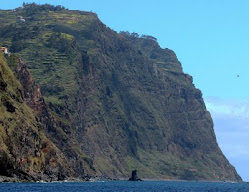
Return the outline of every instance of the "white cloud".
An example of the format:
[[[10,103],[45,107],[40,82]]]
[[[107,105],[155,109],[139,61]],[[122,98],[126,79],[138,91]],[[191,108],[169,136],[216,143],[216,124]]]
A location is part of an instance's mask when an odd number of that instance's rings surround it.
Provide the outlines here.
[[[213,97],[209,97],[205,99],[206,106],[209,111],[213,114],[223,116],[227,116],[239,118],[249,118],[249,100],[223,100]]]
[[[212,116],[214,123],[214,127],[218,143],[223,152],[229,160],[236,168],[239,173],[243,179],[249,181],[248,171],[249,167],[248,163],[249,159],[249,100],[243,99],[245,100],[224,100],[217,98],[213,97],[205,98],[206,107],[210,112]]]

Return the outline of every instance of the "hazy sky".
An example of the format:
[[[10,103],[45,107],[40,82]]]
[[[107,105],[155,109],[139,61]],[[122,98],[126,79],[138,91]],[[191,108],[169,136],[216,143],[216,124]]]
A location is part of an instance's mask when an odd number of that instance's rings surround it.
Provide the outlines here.
[[[188,73],[193,76],[195,85],[202,91],[207,107],[210,111],[214,120],[216,133],[219,144],[223,151],[230,161],[235,167],[244,180],[249,181],[249,140],[249,77],[248,73],[249,67],[249,0],[145,0],[50,0],[33,0],[28,2],[60,4],[70,9],[76,9],[96,12],[101,20],[108,26],[117,31],[128,31],[143,34],[151,35],[157,38],[160,45],[164,48],[169,48],[175,51],[183,66],[184,72]],[[0,0],[0,9],[9,9],[21,6],[23,1],[16,0],[6,1]]]

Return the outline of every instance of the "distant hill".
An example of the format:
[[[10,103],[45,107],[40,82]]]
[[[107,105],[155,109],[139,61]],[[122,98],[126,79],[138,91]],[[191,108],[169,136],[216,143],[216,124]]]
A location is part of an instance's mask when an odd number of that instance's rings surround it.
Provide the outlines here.
[[[1,175],[13,176],[8,170],[20,170],[27,175],[37,179],[41,175],[46,178],[60,179],[71,178],[85,178],[91,176],[98,176],[108,178],[128,178],[132,170],[137,169],[141,178],[167,179],[208,180],[228,180],[241,181],[240,177],[221,151],[217,144],[211,117],[205,106],[202,96],[201,91],[195,88],[190,75],[183,73],[181,64],[172,50],[161,48],[154,37],[125,32],[118,33],[105,26],[98,18],[96,14],[89,12],[68,10],[60,6],[26,4],[22,7],[12,10],[0,10],[0,44],[9,48],[12,56],[6,58],[9,66],[13,72],[7,67],[5,60],[1,54],[1,63],[11,75],[12,80],[6,79],[6,71],[1,71],[1,84],[6,85],[10,89],[1,89],[1,100],[7,101],[15,108],[14,112],[8,111],[8,104],[1,102],[0,109],[5,112],[0,114],[1,147],[0,154],[5,154],[4,158],[0,157],[0,168],[5,167]],[[51,143],[51,151],[43,157],[47,142]],[[22,165],[22,159],[27,159],[28,164]],[[7,159],[12,159],[10,165],[6,166]],[[7,145],[11,138],[12,145]],[[31,132],[27,128],[26,124],[30,126]]]

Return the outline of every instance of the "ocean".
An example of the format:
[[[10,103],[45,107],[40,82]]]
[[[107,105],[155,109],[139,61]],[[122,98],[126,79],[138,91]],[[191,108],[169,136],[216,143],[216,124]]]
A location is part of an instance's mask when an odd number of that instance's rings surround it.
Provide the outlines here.
[[[218,182],[196,182],[174,181],[145,181],[141,182],[123,181],[99,181],[95,182],[66,182],[44,183],[0,183],[0,191],[3,192],[249,192],[249,183],[240,183]]]

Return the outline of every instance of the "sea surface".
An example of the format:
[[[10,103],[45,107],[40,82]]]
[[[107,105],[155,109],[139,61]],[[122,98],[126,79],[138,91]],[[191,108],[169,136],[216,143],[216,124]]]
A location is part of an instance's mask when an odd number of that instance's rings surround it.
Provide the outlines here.
[[[0,183],[0,192],[62,192],[249,192],[249,183],[239,183],[217,182],[195,182],[173,181],[145,181],[141,182],[117,181],[98,181],[96,182],[75,182],[37,183]]]

